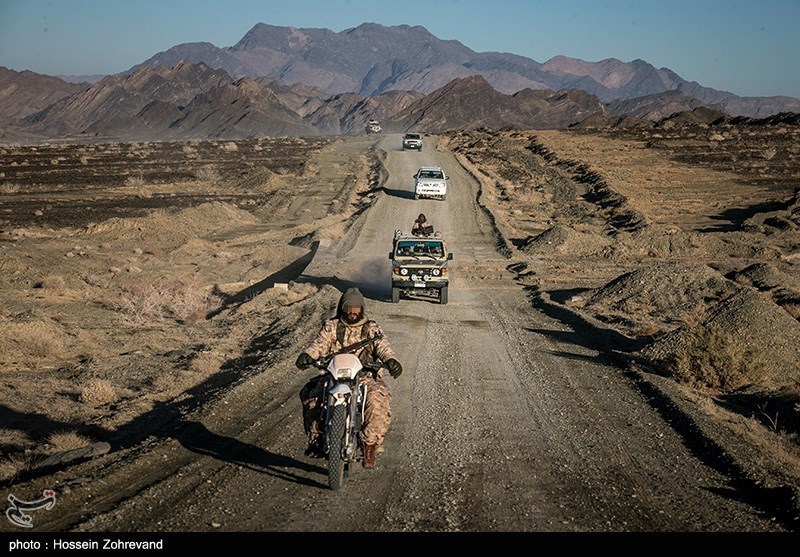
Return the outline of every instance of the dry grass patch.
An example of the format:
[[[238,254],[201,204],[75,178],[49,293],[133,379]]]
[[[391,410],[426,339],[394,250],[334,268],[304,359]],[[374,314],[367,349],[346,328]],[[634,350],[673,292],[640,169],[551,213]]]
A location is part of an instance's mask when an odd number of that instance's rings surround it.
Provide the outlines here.
[[[212,290],[201,285],[193,280],[175,280],[162,278],[153,281],[145,280],[137,282],[125,288],[120,296],[119,300],[113,303],[112,307],[120,311],[131,321],[138,324],[142,324],[154,321],[159,322],[171,317],[182,320],[193,319],[198,319],[218,308],[221,303],[220,297]]]
[[[91,378],[80,388],[79,397],[81,402],[94,406],[100,406],[116,402],[119,398],[117,390],[111,382],[107,380],[98,378]]]
[[[9,183],[8,182],[0,184],[0,193],[7,194],[13,194],[17,193],[22,190],[20,184],[16,183]]]
[[[72,431],[55,432],[49,436],[47,441],[48,447],[48,453],[54,454],[82,448],[92,444],[91,440]]]
[[[145,185],[145,181],[142,175],[132,176],[127,177],[125,181],[125,185],[131,187],[141,187]]]
[[[58,292],[62,292],[65,288],[65,280],[63,276],[57,275],[49,275],[44,277],[42,281],[36,284],[35,286],[43,289]]]
[[[800,321],[800,302],[791,302],[783,305],[782,306],[791,316]]]
[[[225,359],[224,355],[216,351],[209,351],[196,354],[191,363],[190,370],[205,375],[215,373],[219,370]]]
[[[204,182],[216,182],[220,180],[220,175],[214,167],[210,166],[204,166],[195,171],[195,176],[199,181]]]
[[[13,455],[0,460],[0,482],[8,482],[14,479],[19,474],[29,468],[29,462],[23,457],[19,455]]]
[[[761,354],[754,350],[745,348],[719,327],[713,323],[692,328],[687,336],[685,350],[675,357],[672,367],[672,373],[676,380],[694,387],[729,392],[744,386],[759,383],[766,375],[766,365]]]
[[[62,333],[58,331],[52,326],[40,321],[20,323],[10,322],[0,324],[4,332],[0,340],[0,362],[22,362],[30,366],[43,359],[58,358],[66,358],[65,344]]]

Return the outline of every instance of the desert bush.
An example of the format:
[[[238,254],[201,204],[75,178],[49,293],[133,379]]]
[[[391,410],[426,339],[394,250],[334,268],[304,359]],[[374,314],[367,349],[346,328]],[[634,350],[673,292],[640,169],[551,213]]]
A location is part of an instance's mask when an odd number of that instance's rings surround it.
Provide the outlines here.
[[[179,282],[174,284],[168,301],[167,308],[171,314],[178,318],[183,320],[196,315],[205,314],[218,307],[221,301],[217,295],[208,291],[195,282],[183,283]]]
[[[13,455],[0,461],[0,482],[7,482],[12,480],[21,472],[29,468],[29,462],[24,458],[17,455]]]
[[[773,159],[777,153],[777,148],[773,147],[769,147],[762,150],[761,154],[764,159],[768,161]]]
[[[152,321],[162,321],[171,316],[182,320],[200,313],[207,313],[219,306],[220,300],[216,294],[202,287],[194,281],[162,279],[153,281],[142,281],[133,284],[124,289],[118,301],[113,304],[114,308],[122,312],[134,323],[143,324]]]
[[[686,328],[692,329],[700,325],[707,318],[707,309],[705,305],[699,302],[692,310],[681,316],[681,320]]]
[[[145,181],[142,175],[136,176],[129,176],[125,182],[126,186],[135,187],[141,187],[145,185]]]
[[[81,448],[91,444],[91,440],[72,431],[65,431],[51,434],[48,438],[48,452],[53,453],[57,453]]]
[[[220,148],[225,151],[229,152],[233,152],[238,151],[238,147],[236,143],[231,141],[220,145]]]
[[[20,184],[16,183],[5,182],[0,185],[0,193],[7,194],[11,194],[18,193],[21,189]]]
[[[48,290],[57,291],[63,291],[65,287],[65,281],[63,277],[59,275],[48,275],[42,280],[40,284],[41,288]]]
[[[715,324],[699,325],[690,330],[686,339],[685,350],[675,357],[672,367],[672,374],[676,380],[694,387],[725,391],[732,391],[745,385],[758,383],[766,375],[766,366],[761,354],[754,350],[745,348]]]
[[[211,166],[204,166],[195,171],[195,177],[199,180],[203,182],[214,182],[219,181],[220,177],[217,171]]]
[[[56,334],[41,322],[30,322],[26,323],[4,323],[4,332],[5,342],[0,342],[0,359],[5,359],[4,356],[20,356],[24,359],[34,359],[54,357],[60,357],[64,355],[64,344],[60,336]],[[15,354],[5,354],[6,350]]]
[[[79,395],[80,401],[86,404],[98,406],[115,402],[119,399],[116,389],[113,384],[108,380],[97,378],[92,378],[85,383],[80,389]]]

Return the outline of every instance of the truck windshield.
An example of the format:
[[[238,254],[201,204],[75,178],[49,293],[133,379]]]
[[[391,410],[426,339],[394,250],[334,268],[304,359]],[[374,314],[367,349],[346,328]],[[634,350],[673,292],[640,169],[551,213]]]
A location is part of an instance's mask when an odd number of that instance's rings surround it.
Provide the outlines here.
[[[419,178],[434,179],[443,179],[443,175],[441,171],[419,171]]]
[[[443,257],[444,253],[444,249],[441,242],[427,241],[418,242],[410,241],[402,241],[398,243],[396,253],[397,256],[424,256]]]

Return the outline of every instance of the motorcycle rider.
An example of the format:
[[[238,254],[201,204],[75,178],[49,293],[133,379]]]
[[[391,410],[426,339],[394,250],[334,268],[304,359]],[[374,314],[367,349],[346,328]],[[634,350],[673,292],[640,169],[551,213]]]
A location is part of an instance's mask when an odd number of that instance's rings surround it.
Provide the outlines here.
[[[366,318],[364,298],[358,288],[349,288],[341,296],[335,317],[326,320],[317,336],[307,349],[297,357],[296,366],[301,369],[307,369],[316,361],[364,339],[383,334],[382,338],[359,349],[355,354],[364,363],[382,362],[394,379],[402,374],[402,367],[383,332],[375,321]],[[368,375],[361,380],[367,382],[367,392],[362,429],[359,434],[363,456],[362,466],[366,468],[374,468],[376,448],[382,444],[391,420],[391,393],[380,372],[376,376]],[[304,385],[300,393],[303,408],[304,428],[308,436],[308,447],[304,454],[317,458],[324,457],[323,442],[324,427],[322,408],[323,403],[324,371]]]

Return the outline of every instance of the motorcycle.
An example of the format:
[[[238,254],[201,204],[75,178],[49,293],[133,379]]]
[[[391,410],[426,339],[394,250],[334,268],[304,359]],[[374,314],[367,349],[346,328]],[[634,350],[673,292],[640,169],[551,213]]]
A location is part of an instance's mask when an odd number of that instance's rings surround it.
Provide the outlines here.
[[[379,339],[383,335],[377,335],[344,348],[338,352],[315,362],[314,366],[325,371],[323,392],[324,436],[324,451],[328,466],[328,485],[333,490],[340,489],[353,466],[362,459],[359,439],[359,435],[363,422],[367,393],[367,385],[360,380],[367,374],[377,374],[382,366],[374,363],[364,364],[353,352],[366,345]]]

